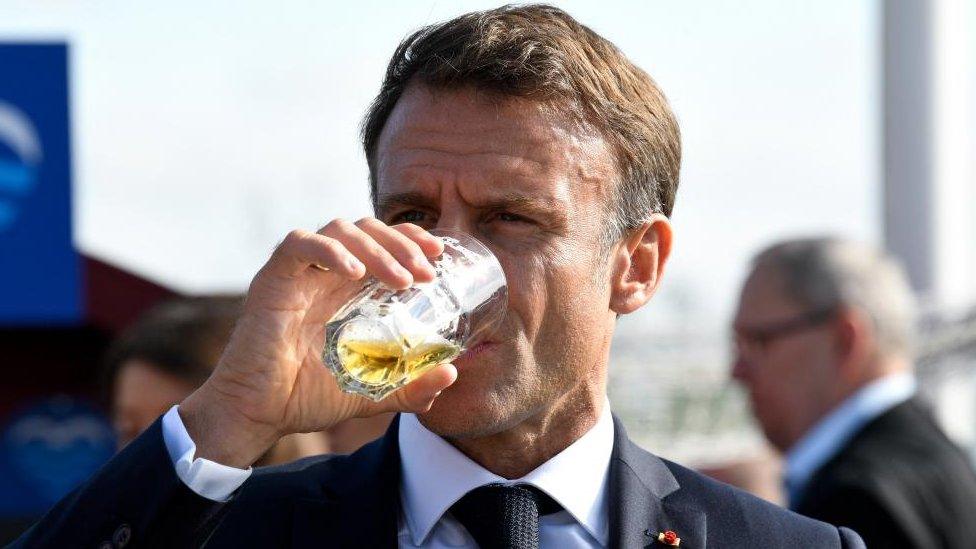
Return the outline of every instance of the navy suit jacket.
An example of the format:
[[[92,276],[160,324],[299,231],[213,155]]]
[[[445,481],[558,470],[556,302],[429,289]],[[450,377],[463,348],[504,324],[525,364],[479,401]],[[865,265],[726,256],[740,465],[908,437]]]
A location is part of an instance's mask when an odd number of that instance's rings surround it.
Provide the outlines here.
[[[398,536],[400,463],[396,420],[385,436],[349,456],[318,456],[282,466],[257,469],[228,503],[215,503],[195,495],[177,478],[162,438],[161,424],[159,420],[83,486],[71,494],[13,544],[17,547],[196,547],[221,548],[262,547],[396,547]],[[801,516],[655,456],[637,447],[627,436],[619,420],[615,419],[615,438],[610,467],[610,548],[664,547],[657,540],[657,533],[672,529],[680,536],[682,548],[864,548],[856,533]]]

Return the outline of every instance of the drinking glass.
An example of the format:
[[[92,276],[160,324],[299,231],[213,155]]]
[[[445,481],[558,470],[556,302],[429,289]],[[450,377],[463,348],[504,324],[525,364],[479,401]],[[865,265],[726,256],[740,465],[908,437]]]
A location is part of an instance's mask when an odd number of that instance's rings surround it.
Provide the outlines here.
[[[507,306],[507,287],[504,273],[496,257],[477,239],[463,232],[436,229],[430,232],[444,241],[444,253],[431,261],[437,275],[432,282],[415,284],[405,290],[391,290],[374,278],[367,279],[362,290],[337,312],[326,325],[326,341],[322,360],[334,374],[340,389],[378,401],[435,366],[453,359],[466,349],[476,346],[500,324]]]

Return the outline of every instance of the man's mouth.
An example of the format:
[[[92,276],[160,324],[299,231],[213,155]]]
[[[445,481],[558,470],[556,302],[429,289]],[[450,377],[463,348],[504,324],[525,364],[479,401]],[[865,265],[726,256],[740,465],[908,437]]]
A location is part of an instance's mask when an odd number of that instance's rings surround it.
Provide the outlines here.
[[[467,349],[452,362],[457,366],[474,359],[484,354],[491,349],[496,346],[496,343],[491,341],[486,341],[478,344],[473,347]]]

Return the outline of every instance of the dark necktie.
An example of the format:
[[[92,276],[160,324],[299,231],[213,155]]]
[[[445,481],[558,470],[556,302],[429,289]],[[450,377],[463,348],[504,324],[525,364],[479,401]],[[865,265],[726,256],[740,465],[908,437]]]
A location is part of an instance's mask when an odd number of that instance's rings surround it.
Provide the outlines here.
[[[538,489],[529,485],[513,485],[489,484],[470,491],[451,507],[450,512],[468,531],[482,549],[539,549],[539,517],[560,510],[560,505]]]

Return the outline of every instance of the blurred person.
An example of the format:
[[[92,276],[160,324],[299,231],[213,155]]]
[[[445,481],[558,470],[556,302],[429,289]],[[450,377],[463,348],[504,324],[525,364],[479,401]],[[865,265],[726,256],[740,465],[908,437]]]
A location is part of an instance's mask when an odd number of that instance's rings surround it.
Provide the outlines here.
[[[784,241],[759,253],[742,290],[733,328],[737,352],[732,374],[748,391],[752,410],[769,441],[785,455],[784,479],[790,508],[802,514],[857,531],[869,547],[976,548],[976,522],[970,520],[976,507],[976,477],[965,455],[944,435],[917,393],[911,357],[914,322],[913,298],[903,271],[893,259],[869,247],[830,237]]]
[[[364,445],[382,436],[390,426],[395,414],[387,413],[370,417],[360,418],[350,418],[339,423],[325,431],[327,447],[327,452],[333,454],[349,454],[354,452]]]
[[[211,296],[173,299],[160,304],[145,313],[112,344],[106,357],[106,376],[112,420],[115,426],[120,448],[128,444],[175,404],[181,402],[206,380],[219,360],[242,310],[243,296]],[[331,448],[324,433],[305,433],[285,436],[256,461],[254,465],[268,465],[288,462],[311,455],[326,453]],[[340,441],[347,445],[364,442],[378,436],[377,429],[351,426]]]
[[[720,481],[745,490],[770,502],[781,505],[784,501],[780,479],[782,468],[781,458],[771,450],[767,450],[757,455],[699,467],[695,469],[710,477]]]
[[[470,13],[413,32],[396,50],[362,128],[376,218],[331,221],[317,232],[293,231],[251,281],[244,313],[214,372],[201,387],[142,434],[80,491],[65,499],[20,542],[25,545],[68,543],[94,546],[120,535],[126,542],[217,547],[647,547],[864,547],[855,533],[794,514],[637,448],[610,412],[606,392],[610,344],[616,320],[648,303],[660,283],[672,245],[671,216],[680,165],[680,140],[676,119],[656,83],[608,41],[555,7],[526,4]],[[395,290],[435,278],[429,259],[441,254],[444,244],[427,229],[455,229],[477,236],[498,257],[508,281],[508,309],[499,329],[489,340],[436,367],[379,402],[341,392],[321,359],[326,321],[357,291],[367,273]],[[349,456],[327,456],[252,472],[248,466],[283,434],[328,429],[343,419],[400,412],[384,437]]]

